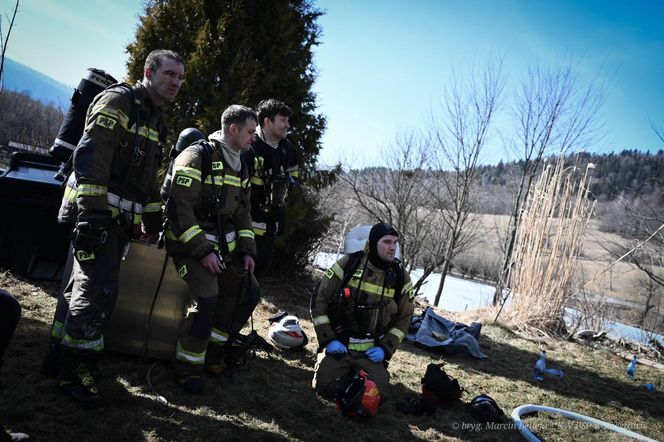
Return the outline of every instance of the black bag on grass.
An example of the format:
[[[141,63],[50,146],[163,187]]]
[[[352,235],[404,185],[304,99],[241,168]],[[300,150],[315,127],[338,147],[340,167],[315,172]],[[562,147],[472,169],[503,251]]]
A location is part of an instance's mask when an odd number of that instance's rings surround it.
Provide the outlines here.
[[[431,363],[427,367],[425,375],[421,380],[422,386],[422,395],[427,398],[435,401],[444,402],[454,401],[459,399],[465,390],[460,385],[456,379],[448,375],[442,368],[443,364],[435,364]]]
[[[489,395],[482,394],[472,399],[473,400],[467,406],[470,413],[477,419],[482,422],[492,422],[496,423],[501,421],[504,414],[503,410],[498,405]]]

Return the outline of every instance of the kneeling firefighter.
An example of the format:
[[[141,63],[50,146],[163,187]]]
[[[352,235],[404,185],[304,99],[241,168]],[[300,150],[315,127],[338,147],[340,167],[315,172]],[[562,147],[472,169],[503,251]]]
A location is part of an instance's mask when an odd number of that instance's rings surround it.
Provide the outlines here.
[[[333,398],[355,374],[364,370],[376,385],[382,397],[386,397],[389,380],[387,363],[405,336],[413,313],[413,290],[409,275],[395,257],[399,234],[390,224],[378,223],[372,227],[364,252],[358,252],[343,256],[327,271],[311,300],[311,314],[319,344],[319,351],[312,386],[318,394]]]
[[[223,112],[221,120],[222,129],[209,136],[209,141],[199,141],[188,147],[174,159],[172,171],[172,182],[166,206],[167,225],[166,236],[166,247],[173,260],[179,274],[188,285],[196,306],[187,316],[177,342],[173,365],[178,385],[190,393],[200,393],[203,388],[201,376],[204,367],[213,374],[220,374],[227,365],[233,363],[232,346],[233,337],[247,321],[260,298],[260,288],[253,274],[256,249],[249,211],[249,178],[246,166],[240,160],[240,152],[248,149],[254,136],[257,118],[252,109],[243,106],[232,105]]]

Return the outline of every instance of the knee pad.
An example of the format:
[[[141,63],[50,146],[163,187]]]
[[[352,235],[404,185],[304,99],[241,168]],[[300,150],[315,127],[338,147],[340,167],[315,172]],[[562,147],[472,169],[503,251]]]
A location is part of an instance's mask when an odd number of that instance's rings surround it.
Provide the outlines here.
[[[190,332],[191,336],[201,339],[208,339],[211,331],[214,314],[217,302],[217,296],[213,296],[206,298],[200,298],[197,303],[197,312],[192,323]]]

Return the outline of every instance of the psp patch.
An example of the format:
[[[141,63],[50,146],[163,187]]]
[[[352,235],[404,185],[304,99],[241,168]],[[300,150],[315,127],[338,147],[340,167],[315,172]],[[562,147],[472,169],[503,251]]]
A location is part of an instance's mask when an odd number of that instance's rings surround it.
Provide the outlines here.
[[[188,272],[187,267],[188,266],[184,265],[178,270],[178,273],[182,279],[183,278],[187,275]]]
[[[223,163],[220,161],[216,161],[212,162],[212,170],[216,171],[217,170],[223,170]]]
[[[96,125],[103,127],[107,129],[112,130],[117,122],[116,120],[107,116],[103,115],[98,115],[97,119],[96,120]]]
[[[325,272],[325,276],[329,279],[333,279],[332,278],[334,275],[334,271],[330,268]]]
[[[95,256],[93,251],[78,250],[75,252],[75,256],[77,260],[77,261],[81,262],[90,261],[95,259]]]
[[[192,178],[184,176],[177,176],[176,179],[176,184],[179,185],[187,187],[190,187],[192,182]]]

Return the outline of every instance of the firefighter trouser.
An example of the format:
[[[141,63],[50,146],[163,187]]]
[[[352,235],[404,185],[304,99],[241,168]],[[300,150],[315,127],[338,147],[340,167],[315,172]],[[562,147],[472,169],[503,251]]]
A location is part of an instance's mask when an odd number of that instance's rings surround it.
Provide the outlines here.
[[[66,351],[62,353],[63,359],[72,354],[77,354],[77,358],[92,360],[103,350],[103,328],[110,316],[117,300],[119,267],[123,252],[128,240],[126,236],[117,225],[113,224],[106,229],[107,236],[104,242],[95,246],[92,251],[74,251],[75,256],[70,283],[71,287],[71,297],[69,303],[69,310],[64,325],[64,335],[60,345],[76,351]],[[71,361],[61,360],[60,365],[61,369],[60,378],[64,377],[62,370],[72,366]],[[91,353],[89,358],[81,355]]]
[[[265,232],[262,236],[256,235],[255,237],[255,241],[257,249],[257,254],[254,272],[257,278],[261,278],[265,273],[269,272],[272,262],[272,256],[275,239],[275,233]]]
[[[58,354],[59,350],[59,345],[64,335],[64,325],[69,309],[69,303],[71,299],[71,295],[73,284],[73,264],[74,258],[73,251],[73,247],[70,245],[63,273],[61,284],[58,293],[57,303],[51,329],[51,334],[49,338],[49,353]]]
[[[200,264],[198,260],[188,255],[174,255],[173,260],[177,271],[189,286],[190,293],[197,306],[189,310],[181,328],[173,364],[177,377],[184,377],[200,374],[206,361],[206,350],[211,346],[219,346],[210,352],[218,359],[220,354],[219,348],[223,347],[233,333],[239,332],[250,317],[260,298],[260,288],[253,274],[248,279],[248,275],[244,274],[239,261],[227,264],[227,268],[217,275],[210,272]]]
[[[349,379],[356,373],[363,369],[369,374],[369,378],[374,381],[383,398],[387,397],[387,390],[390,377],[384,362],[376,363],[370,361],[364,352],[350,350],[346,353],[341,355],[329,355],[324,351],[318,354],[315,369],[312,386],[317,393],[327,398],[334,399],[336,395],[338,385]]]

